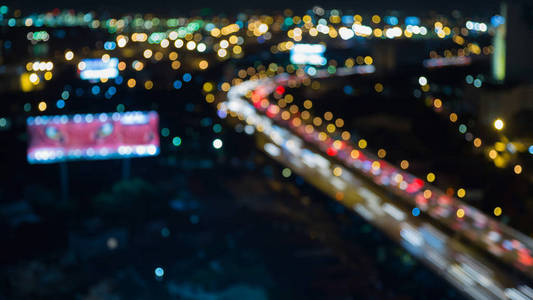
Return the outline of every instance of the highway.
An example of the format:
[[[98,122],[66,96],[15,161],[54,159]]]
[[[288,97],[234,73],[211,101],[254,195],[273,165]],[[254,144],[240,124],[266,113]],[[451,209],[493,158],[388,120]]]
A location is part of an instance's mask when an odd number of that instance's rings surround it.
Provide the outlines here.
[[[274,104],[265,103],[265,98],[279,86],[286,86],[289,81],[301,81],[306,77],[283,74],[275,77],[243,82],[229,90],[226,101],[219,105],[220,110],[254,127],[260,148],[273,158],[288,167],[319,189],[355,212],[399,243],[410,253],[426,264],[464,293],[474,299],[533,299],[533,289],[527,278],[533,278],[532,240],[509,227],[496,221],[469,205],[447,195],[420,179],[346,142],[337,141],[330,137],[320,137],[317,131],[304,130],[305,124],[297,124],[292,116],[288,121],[281,118],[281,110],[273,108]],[[414,216],[411,212],[412,206],[421,209],[421,216]],[[325,77],[331,75],[319,71],[314,77]],[[360,71],[341,71],[340,74],[365,73]],[[428,189],[432,192],[429,198],[422,194]],[[522,275],[516,276],[509,268],[518,270]],[[456,213],[460,208],[462,215]]]

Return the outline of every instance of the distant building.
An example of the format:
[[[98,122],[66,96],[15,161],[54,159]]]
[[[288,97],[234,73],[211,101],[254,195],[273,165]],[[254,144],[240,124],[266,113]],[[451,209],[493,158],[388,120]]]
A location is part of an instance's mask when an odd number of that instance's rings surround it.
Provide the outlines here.
[[[504,18],[503,23],[498,26],[494,38],[494,52],[492,64],[492,74],[494,79],[499,82],[515,82],[530,81],[533,77],[533,58],[531,54],[533,50],[533,4],[519,1],[512,1],[514,2],[502,3],[500,15]]]

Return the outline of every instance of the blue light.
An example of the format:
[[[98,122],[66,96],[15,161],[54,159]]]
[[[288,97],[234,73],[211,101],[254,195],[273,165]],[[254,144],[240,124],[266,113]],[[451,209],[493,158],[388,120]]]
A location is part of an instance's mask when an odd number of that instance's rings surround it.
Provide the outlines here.
[[[213,131],[216,133],[220,133],[222,130],[222,126],[219,124],[214,124],[213,127]]]
[[[64,101],[65,100],[69,99],[70,94],[69,91],[63,91],[61,95],[61,97]]]
[[[115,83],[118,85],[122,84],[123,80],[123,77],[121,76],[117,76],[115,79]]]
[[[116,43],[112,41],[108,41],[104,43],[104,49],[107,50],[114,50],[116,47]]]
[[[467,129],[467,126],[465,124],[461,124],[459,127],[459,132],[464,133],[462,134],[466,133]]]
[[[533,155],[533,145],[531,145],[528,149],[529,153]]]
[[[14,18],[10,18],[12,19],[9,19],[8,24],[8,26],[13,27],[16,25],[16,20]]]
[[[346,15],[342,16],[342,23],[346,24],[347,25],[353,24],[354,20],[352,15]]]
[[[160,267],[157,267],[154,272],[157,277],[163,277],[164,275],[164,269]]]
[[[92,87],[91,91],[93,95],[98,95],[100,92],[100,87],[96,85]]]
[[[503,24],[505,23],[505,19],[504,17],[499,15],[496,15],[491,18],[491,23],[494,27],[498,27],[498,26]]]
[[[353,87],[348,85],[344,86],[343,90],[345,94],[350,95],[353,93]]]
[[[182,86],[182,82],[180,80],[176,80],[175,82],[174,80],[173,87],[176,89],[180,89]]]
[[[471,75],[467,75],[465,79],[468,84],[472,84],[474,80],[473,76]]]
[[[415,26],[416,25],[420,25],[420,19],[418,17],[414,16],[409,16],[405,18],[405,24],[407,25],[411,25]]]
[[[419,216],[420,214],[420,209],[417,207],[416,207],[412,209],[412,215],[415,216]]]
[[[394,16],[386,16],[384,19],[387,24],[394,26],[398,24],[398,18]]]
[[[184,82],[188,82],[191,81],[192,77],[191,74],[187,73],[186,72],[183,76],[183,80]]]
[[[311,76],[312,76],[316,75],[317,71],[316,68],[312,67],[308,67],[306,70],[307,74]]]
[[[12,45],[12,42],[8,40],[4,41],[4,46],[6,49],[10,49]]]
[[[116,88],[113,86],[112,86],[108,88],[107,93],[109,93],[111,96],[115,94],[116,92]]]
[[[58,100],[56,103],[57,108],[61,109],[64,108],[65,104],[65,101],[63,100]]]

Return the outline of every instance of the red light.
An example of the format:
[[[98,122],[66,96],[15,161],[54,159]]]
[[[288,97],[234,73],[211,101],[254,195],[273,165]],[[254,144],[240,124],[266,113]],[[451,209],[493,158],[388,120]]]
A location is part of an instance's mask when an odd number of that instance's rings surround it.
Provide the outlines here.
[[[330,146],[327,150],[327,154],[330,156],[335,156],[337,154],[337,150],[331,147]]]

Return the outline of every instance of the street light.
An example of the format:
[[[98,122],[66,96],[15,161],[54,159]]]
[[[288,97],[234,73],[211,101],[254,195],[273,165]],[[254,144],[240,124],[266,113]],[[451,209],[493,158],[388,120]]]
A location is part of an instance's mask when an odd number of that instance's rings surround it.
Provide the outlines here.
[[[502,130],[504,126],[504,121],[499,118],[494,121],[494,127],[498,130]]]

